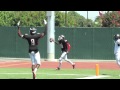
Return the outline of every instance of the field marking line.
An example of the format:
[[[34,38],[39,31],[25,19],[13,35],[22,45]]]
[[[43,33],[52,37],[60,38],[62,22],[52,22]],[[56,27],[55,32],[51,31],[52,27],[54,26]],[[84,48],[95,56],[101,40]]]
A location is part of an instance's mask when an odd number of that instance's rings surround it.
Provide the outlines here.
[[[37,73],[38,75],[42,74],[49,75],[72,75],[70,76],[74,75],[79,76],[83,76],[83,74],[54,74],[42,73]],[[18,73],[14,73],[10,72],[12,73],[0,73],[1,74],[32,74],[32,72],[30,73],[20,73],[22,72]],[[85,77],[85,74],[84,75]]]
[[[107,75],[100,75],[98,76],[91,76],[80,78],[75,78],[78,79],[95,79],[107,77],[111,77]]]
[[[101,78],[110,77],[109,75],[100,75],[98,76],[89,76],[81,78],[73,78],[76,79],[97,79]],[[55,74],[41,73],[37,73],[37,75],[43,74],[48,75],[59,75],[70,76],[68,75],[73,76],[85,76],[85,73],[84,75],[82,74]],[[14,75],[12,74],[17,75],[21,75],[19,74],[23,75],[27,75],[32,74],[32,72],[30,73],[23,73],[19,72],[21,73],[0,73],[0,75],[5,75],[3,74],[10,75]]]

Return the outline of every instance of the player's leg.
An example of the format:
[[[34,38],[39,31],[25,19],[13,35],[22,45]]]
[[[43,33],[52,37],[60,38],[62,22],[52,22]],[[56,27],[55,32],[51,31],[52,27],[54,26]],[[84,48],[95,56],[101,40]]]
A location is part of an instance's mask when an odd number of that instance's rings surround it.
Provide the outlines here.
[[[32,63],[32,68],[31,66],[32,70],[33,78],[34,80],[36,76],[34,73],[34,70],[36,65],[35,64],[34,54],[33,53],[29,53],[30,58]]]
[[[62,63],[63,58],[64,59],[66,52],[62,52],[62,53],[59,59],[59,63],[57,69],[58,70],[60,70]]]
[[[120,54],[119,53],[115,55],[116,61],[119,66],[120,66]]]
[[[75,68],[75,63],[74,63],[70,60],[67,58],[67,54],[66,53],[64,60],[65,58],[65,62],[66,61],[72,65],[73,69]]]
[[[40,54],[38,50],[37,54],[36,52],[34,57],[35,59],[36,68],[35,66],[34,73],[36,74],[39,67],[40,67],[41,63],[40,58]]]

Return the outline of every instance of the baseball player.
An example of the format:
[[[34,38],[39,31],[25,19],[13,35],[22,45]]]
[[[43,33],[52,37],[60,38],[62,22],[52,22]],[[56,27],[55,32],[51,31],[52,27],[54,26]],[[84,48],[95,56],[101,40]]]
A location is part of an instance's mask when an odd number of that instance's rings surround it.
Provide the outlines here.
[[[18,30],[18,36],[22,38],[27,40],[29,45],[29,49],[28,52],[31,59],[32,65],[31,69],[32,67],[33,79],[36,79],[36,74],[37,70],[40,66],[41,64],[40,57],[40,53],[38,49],[38,41],[39,39],[44,37],[46,35],[47,31],[47,23],[45,19],[44,21],[45,27],[45,31],[42,33],[37,33],[37,29],[33,27],[34,28],[30,28],[29,34],[25,34],[23,35],[20,30],[20,25],[19,27],[20,23],[20,20],[17,24]]]
[[[58,42],[54,41],[54,39],[52,38],[50,38],[50,42],[54,42],[58,45],[60,45],[62,54],[61,55],[59,59],[59,64],[57,68],[56,69],[56,70],[60,70],[62,63],[62,61],[63,59],[68,62],[72,65],[73,69],[75,68],[75,63],[71,62],[73,61],[68,60],[67,56],[70,51],[71,45],[70,47],[70,43],[66,40],[65,41],[65,36],[64,35],[60,35],[58,38]]]
[[[114,50],[115,58],[118,65],[120,66],[120,34],[116,34],[115,36],[114,34],[114,45],[115,43]]]

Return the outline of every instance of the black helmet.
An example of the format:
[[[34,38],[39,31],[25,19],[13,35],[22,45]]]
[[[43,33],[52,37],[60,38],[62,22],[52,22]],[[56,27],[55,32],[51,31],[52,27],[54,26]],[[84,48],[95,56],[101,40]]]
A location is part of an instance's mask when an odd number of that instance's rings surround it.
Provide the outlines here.
[[[120,39],[120,34],[116,34],[115,36],[114,34],[114,40],[117,41],[115,40]]]
[[[31,28],[30,29],[30,34],[33,35],[35,34],[37,29],[33,27]]]

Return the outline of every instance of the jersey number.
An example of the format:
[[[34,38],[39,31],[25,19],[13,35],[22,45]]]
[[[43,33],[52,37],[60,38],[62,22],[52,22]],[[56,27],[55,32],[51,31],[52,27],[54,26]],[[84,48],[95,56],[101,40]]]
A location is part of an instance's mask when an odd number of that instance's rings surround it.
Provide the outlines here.
[[[31,39],[31,45],[35,45],[35,40],[33,39]]]

